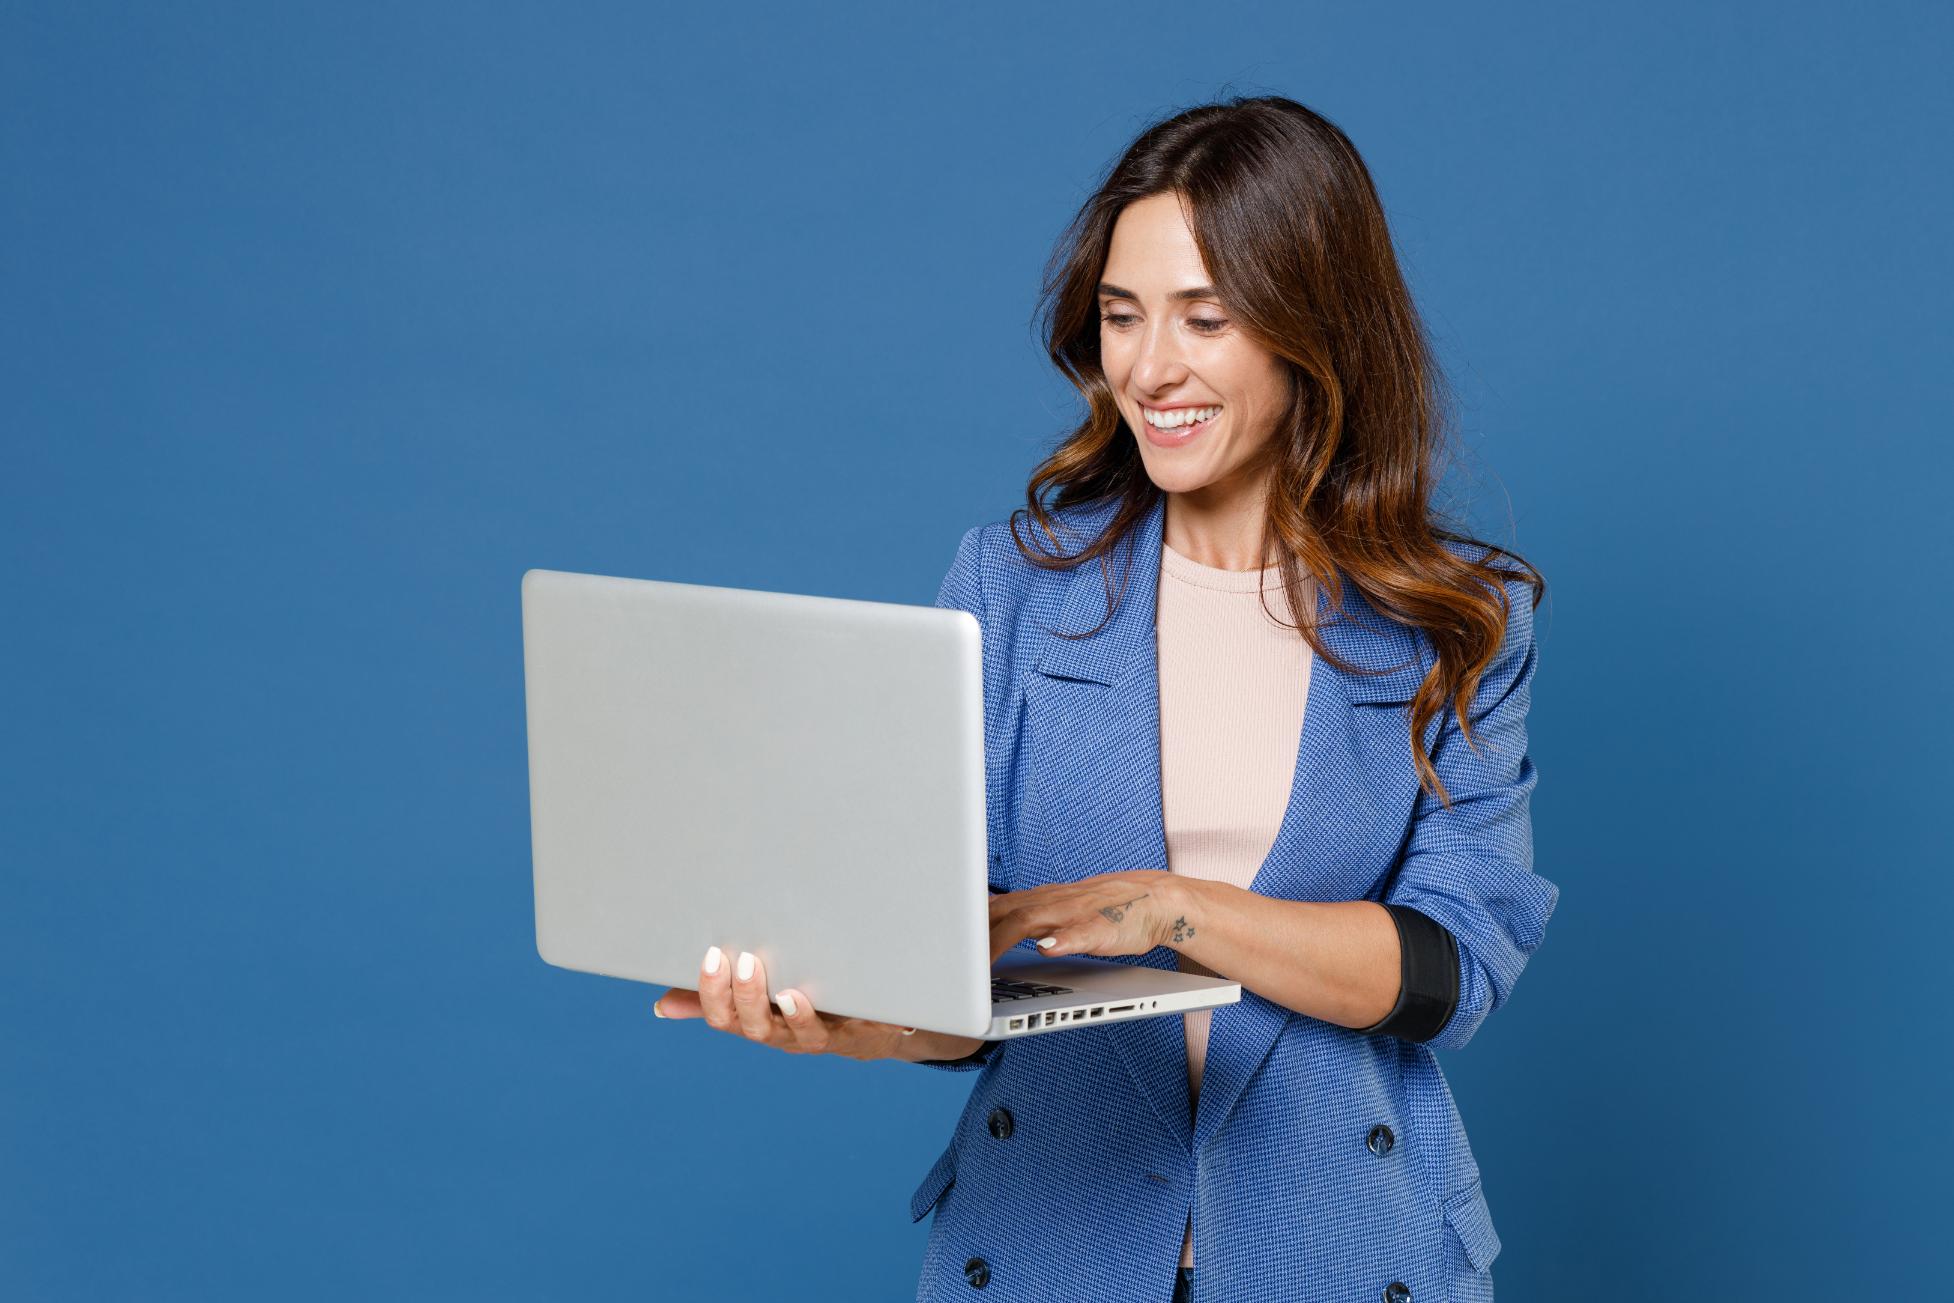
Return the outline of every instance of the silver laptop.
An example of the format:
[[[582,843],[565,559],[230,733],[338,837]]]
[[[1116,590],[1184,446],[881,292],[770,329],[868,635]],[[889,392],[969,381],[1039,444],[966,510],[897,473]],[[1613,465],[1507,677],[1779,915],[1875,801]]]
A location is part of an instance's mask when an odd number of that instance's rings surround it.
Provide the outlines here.
[[[1233,1003],[1241,996],[1238,982],[1090,957],[1042,958],[1029,941],[990,962],[980,623],[961,610],[531,569],[521,583],[537,948],[545,962],[569,969],[693,989],[708,945],[757,954],[773,989],[800,988],[819,1011],[995,1040]]]

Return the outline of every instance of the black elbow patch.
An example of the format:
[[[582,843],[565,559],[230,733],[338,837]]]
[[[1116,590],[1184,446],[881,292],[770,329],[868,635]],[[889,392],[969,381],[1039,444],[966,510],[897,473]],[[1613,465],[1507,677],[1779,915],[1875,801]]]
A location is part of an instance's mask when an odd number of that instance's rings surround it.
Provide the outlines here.
[[[1390,1035],[1414,1042],[1428,1041],[1438,1035],[1457,1009],[1459,994],[1459,960],[1456,940],[1448,929],[1424,913],[1405,905],[1387,904],[1401,941],[1401,991],[1397,1004],[1383,1020],[1359,1031],[1365,1035]]]

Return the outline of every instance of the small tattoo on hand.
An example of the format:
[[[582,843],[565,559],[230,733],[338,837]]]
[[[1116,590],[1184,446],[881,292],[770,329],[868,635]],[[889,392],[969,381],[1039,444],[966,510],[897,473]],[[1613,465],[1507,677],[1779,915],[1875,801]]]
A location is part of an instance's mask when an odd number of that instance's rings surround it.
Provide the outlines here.
[[[1121,922],[1126,912],[1135,901],[1145,898],[1148,893],[1143,893],[1142,896],[1136,897],[1121,905],[1104,907],[1099,912],[1111,921],[1117,923]]]
[[[1178,942],[1195,936],[1195,930],[1192,926],[1188,925],[1184,915],[1175,920],[1172,939]]]

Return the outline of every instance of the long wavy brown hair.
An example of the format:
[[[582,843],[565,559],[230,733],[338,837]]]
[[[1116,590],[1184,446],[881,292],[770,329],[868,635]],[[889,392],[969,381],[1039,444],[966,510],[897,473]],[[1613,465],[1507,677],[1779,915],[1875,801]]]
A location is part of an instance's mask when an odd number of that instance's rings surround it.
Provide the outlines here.
[[[1425,633],[1436,655],[1410,706],[1412,761],[1422,786],[1449,806],[1450,799],[1421,740],[1442,710],[1452,709],[1470,746],[1469,704],[1504,635],[1509,614],[1505,580],[1525,581],[1537,607],[1546,586],[1538,571],[1511,551],[1475,539],[1441,519],[1431,499],[1454,403],[1400,269],[1373,180],[1353,144],[1336,125],[1292,99],[1265,95],[1198,106],[1158,122],[1136,138],[1066,229],[1046,269],[1039,313],[1051,360],[1087,398],[1088,416],[1035,469],[1010,526],[1020,551],[1033,565],[1060,570],[1099,557],[1108,583],[1108,619],[1117,603],[1109,559],[1114,545],[1159,499],[1100,364],[1098,289],[1116,220],[1128,203],[1157,194],[1178,193],[1218,298],[1244,330],[1287,364],[1292,399],[1265,452],[1271,464],[1263,555],[1275,554],[1292,613],[1312,581],[1342,617],[1342,575],[1382,616]],[[1118,503],[1107,527],[1079,553],[1063,553],[1049,513],[1078,504]],[[1345,672],[1361,672],[1327,650],[1311,617],[1298,616],[1296,627],[1318,655]],[[1020,514],[1035,519],[1054,550],[1033,549],[1019,533]]]

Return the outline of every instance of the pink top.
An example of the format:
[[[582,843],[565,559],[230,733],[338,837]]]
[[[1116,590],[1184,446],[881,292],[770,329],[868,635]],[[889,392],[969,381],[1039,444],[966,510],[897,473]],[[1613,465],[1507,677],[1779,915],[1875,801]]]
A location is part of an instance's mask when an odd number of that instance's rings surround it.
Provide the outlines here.
[[[1271,849],[1288,806],[1296,768],[1312,658],[1311,648],[1298,632],[1275,622],[1262,608],[1263,600],[1278,618],[1291,618],[1278,570],[1232,571],[1208,567],[1163,544],[1156,616],[1160,712],[1163,821],[1169,871],[1249,887]],[[1183,1014],[1191,1109],[1198,1098],[1211,1014],[1205,1010]],[[1182,1265],[1192,1265],[1191,1218],[1182,1253]],[[1209,971],[1182,957],[1182,970]]]

